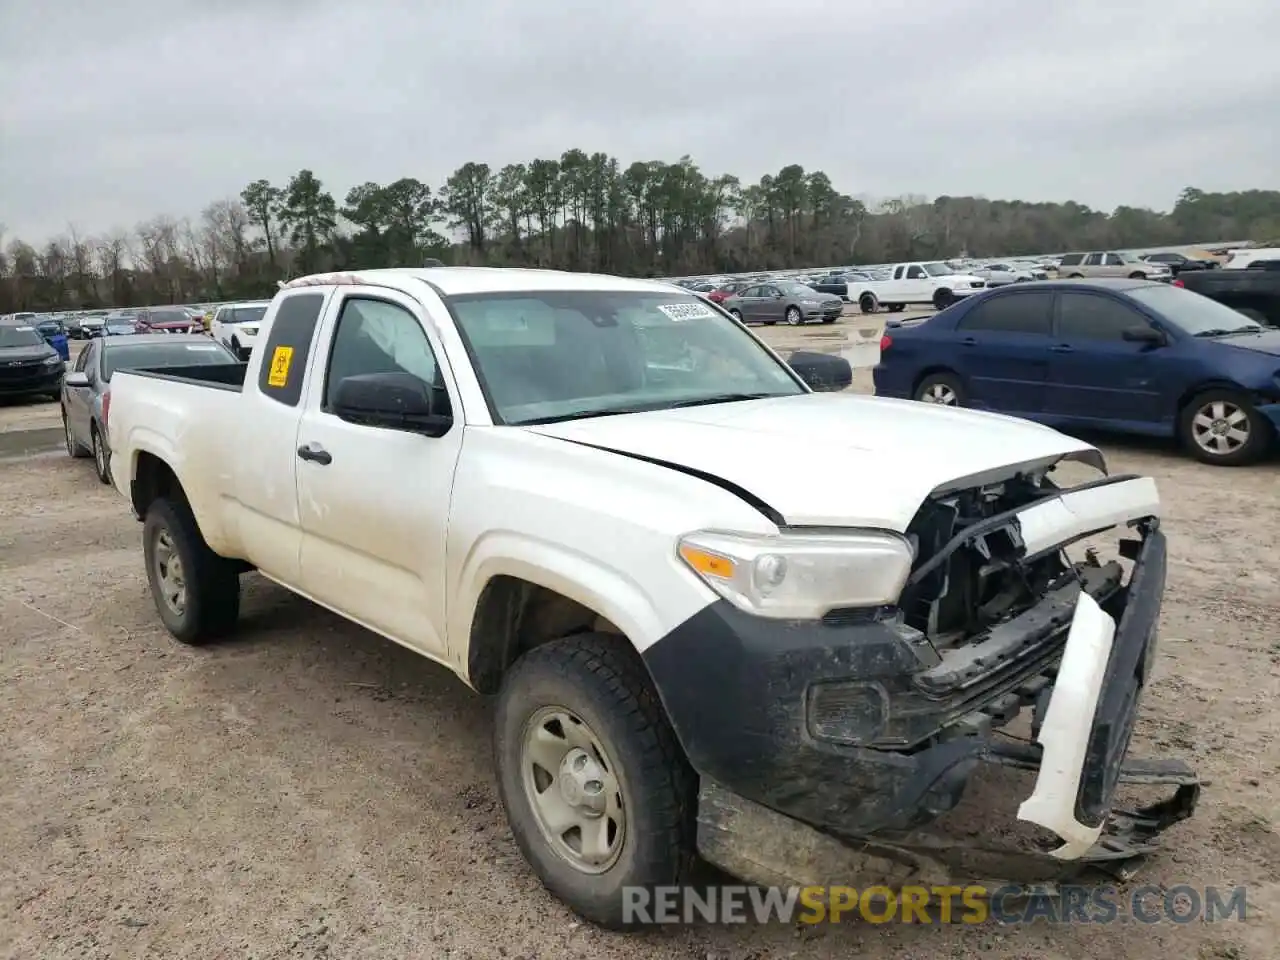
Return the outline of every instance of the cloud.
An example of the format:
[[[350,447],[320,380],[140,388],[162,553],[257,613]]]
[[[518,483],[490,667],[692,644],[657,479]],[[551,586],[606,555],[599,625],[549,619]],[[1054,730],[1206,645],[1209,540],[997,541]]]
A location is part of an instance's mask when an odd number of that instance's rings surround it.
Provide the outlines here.
[[[1280,187],[1276,153],[1280,117],[1280,65],[1272,50],[1280,29],[1280,6],[1260,0],[1078,0],[1065,6],[994,0],[910,1],[893,6],[869,0],[648,0],[643,4],[482,0],[432,6],[394,0],[261,0],[198,4],[192,0],[65,0],[54,7],[0,2],[0,218],[9,233],[39,240],[74,225],[84,233],[131,225],[154,214],[189,215],[262,176],[280,184],[301,167],[312,168],[339,200],[356,183],[416,176],[435,186],[468,159],[499,165],[577,148],[610,152],[624,162],[692,155],[704,170],[755,179],[791,162],[826,171],[839,189],[852,194],[968,194],[1034,200],[1075,199],[1106,210],[1122,204],[1167,208],[1187,184],[1211,190]]]

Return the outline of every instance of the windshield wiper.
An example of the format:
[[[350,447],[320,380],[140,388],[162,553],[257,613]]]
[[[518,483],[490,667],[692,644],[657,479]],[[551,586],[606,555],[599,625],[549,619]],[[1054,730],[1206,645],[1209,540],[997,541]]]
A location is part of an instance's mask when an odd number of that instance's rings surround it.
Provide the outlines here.
[[[673,409],[720,403],[744,401],[769,398],[780,395],[771,393],[727,393],[711,396],[679,401],[665,405],[668,408]]]
[[[1263,328],[1258,326],[1256,327],[1243,327],[1231,329],[1217,328],[1198,332],[1193,336],[1198,337],[1218,337],[1234,335],[1244,333],[1253,333],[1258,332]]]
[[[542,425],[575,420],[636,413],[649,412],[728,402],[762,399],[782,395],[770,393],[728,393],[679,401],[651,401],[646,403],[603,409],[593,409],[518,421],[512,425],[519,426]]]

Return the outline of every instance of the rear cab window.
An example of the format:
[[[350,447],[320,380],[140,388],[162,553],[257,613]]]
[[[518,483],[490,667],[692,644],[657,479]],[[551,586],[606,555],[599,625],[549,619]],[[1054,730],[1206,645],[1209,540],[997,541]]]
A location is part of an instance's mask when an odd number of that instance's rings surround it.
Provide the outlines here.
[[[263,349],[257,385],[263,395],[278,403],[291,407],[297,407],[301,399],[303,386],[318,324],[329,293],[305,289],[282,296],[274,314],[268,339]]]

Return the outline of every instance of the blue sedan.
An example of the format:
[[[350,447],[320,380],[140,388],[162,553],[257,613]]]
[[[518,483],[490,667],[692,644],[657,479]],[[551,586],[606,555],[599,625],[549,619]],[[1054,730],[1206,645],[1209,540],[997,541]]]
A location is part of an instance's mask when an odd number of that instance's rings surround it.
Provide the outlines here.
[[[891,328],[882,341],[881,360],[873,372],[877,395],[996,411],[1064,428],[1097,428],[1180,439],[1194,456],[1207,463],[1234,466],[1258,460],[1270,450],[1280,426],[1280,330],[1263,326],[1208,298],[1163,283],[1118,279],[1051,281],[1005,287],[962,301],[917,326]]]

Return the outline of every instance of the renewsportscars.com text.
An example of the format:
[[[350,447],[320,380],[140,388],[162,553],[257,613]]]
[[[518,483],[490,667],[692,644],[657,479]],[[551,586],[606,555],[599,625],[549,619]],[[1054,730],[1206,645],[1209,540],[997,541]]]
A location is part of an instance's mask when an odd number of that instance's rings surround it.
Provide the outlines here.
[[[1054,924],[1167,923],[1215,922],[1247,919],[1246,888],[1181,885],[1170,886],[1143,885],[1124,890],[1113,886],[1059,886],[1056,893],[1029,893],[1025,887],[951,886],[907,886],[895,890],[884,886],[764,887],[730,885],[698,889],[685,887],[623,888],[624,922],[661,925],[702,922],[733,924],[814,924],[848,922],[938,924],[1026,924],[1038,922]]]

